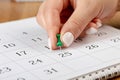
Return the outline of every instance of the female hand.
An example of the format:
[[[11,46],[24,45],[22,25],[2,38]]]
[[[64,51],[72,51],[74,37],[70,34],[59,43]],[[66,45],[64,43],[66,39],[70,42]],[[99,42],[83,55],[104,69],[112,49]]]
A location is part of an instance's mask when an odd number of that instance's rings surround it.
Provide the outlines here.
[[[101,22],[100,20],[107,18],[114,14],[116,10],[118,0],[46,0],[41,6],[38,13],[37,18],[38,23],[43,27],[44,27],[48,34],[49,38],[49,47],[52,49],[56,49],[57,47],[56,45],[57,41],[56,34],[60,33],[61,35],[61,40],[64,44],[65,47],[69,47],[75,39],[81,35],[85,30],[88,34],[96,32],[98,27],[99,27]],[[96,24],[97,23],[99,24]]]

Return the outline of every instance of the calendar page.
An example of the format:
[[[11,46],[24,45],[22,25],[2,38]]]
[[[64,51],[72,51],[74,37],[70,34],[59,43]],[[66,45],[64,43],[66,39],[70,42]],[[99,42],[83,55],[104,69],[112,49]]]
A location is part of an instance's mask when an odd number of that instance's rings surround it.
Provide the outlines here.
[[[62,51],[58,50],[52,51],[51,52],[47,44],[47,41],[48,37],[46,32],[42,27],[38,25],[35,18],[31,18],[23,20],[5,23],[1,23],[0,26],[0,80],[65,80],[73,78],[77,76],[84,75],[84,74],[92,72],[105,67],[119,63],[120,63],[120,30],[111,27],[106,25],[99,29],[99,30],[96,34],[92,35],[88,35],[84,38],[80,38],[76,39],[72,45],[68,48],[62,49]]]

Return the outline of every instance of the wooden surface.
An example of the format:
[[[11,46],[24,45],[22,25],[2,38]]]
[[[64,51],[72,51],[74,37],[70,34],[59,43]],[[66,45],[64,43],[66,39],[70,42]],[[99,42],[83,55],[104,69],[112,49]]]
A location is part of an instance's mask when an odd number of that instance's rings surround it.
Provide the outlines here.
[[[41,3],[40,2],[30,3],[32,2],[26,3],[20,3],[10,2],[10,0],[0,0],[0,22],[4,22],[14,20],[23,19],[24,18],[36,16],[36,14],[38,11],[38,9]]]
[[[5,22],[13,20],[17,20],[30,17],[36,16],[37,13],[40,5],[42,3],[38,2],[32,3],[31,2],[19,3],[12,2],[9,0],[0,0],[0,23],[3,22]],[[120,27],[120,12],[118,12],[113,18],[106,22],[108,24],[118,27]],[[120,80],[120,77],[112,79],[113,80]]]

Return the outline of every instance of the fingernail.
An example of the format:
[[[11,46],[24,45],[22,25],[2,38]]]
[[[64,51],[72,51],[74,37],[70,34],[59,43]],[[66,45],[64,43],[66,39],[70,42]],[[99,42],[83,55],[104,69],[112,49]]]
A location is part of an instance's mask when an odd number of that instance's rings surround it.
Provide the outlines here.
[[[72,33],[71,32],[67,32],[63,35],[62,40],[63,42],[66,47],[69,47],[72,43],[74,41],[74,37]]]
[[[92,27],[90,28],[86,31],[86,34],[93,34],[97,33],[97,29],[96,29]]]
[[[51,41],[49,37],[48,40],[48,46],[50,49],[51,50],[52,50]]]
[[[102,23],[98,22],[96,23],[98,28],[102,27]]]

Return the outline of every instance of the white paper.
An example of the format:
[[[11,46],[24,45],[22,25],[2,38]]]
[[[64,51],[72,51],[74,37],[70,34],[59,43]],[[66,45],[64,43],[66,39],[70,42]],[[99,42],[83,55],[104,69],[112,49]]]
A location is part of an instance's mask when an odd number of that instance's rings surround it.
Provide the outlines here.
[[[120,63],[120,30],[115,29],[109,26],[103,26],[103,27],[99,29],[98,33],[97,33],[93,35],[88,35],[84,38],[75,40],[75,42],[69,48],[63,49],[62,48],[62,52],[58,51],[60,50],[50,51],[47,44],[47,34],[45,30],[37,24],[36,19],[34,18],[30,18],[28,19],[5,23],[1,23],[0,26],[0,80],[63,80],[70,79],[74,77],[82,75],[105,67],[119,63]]]

